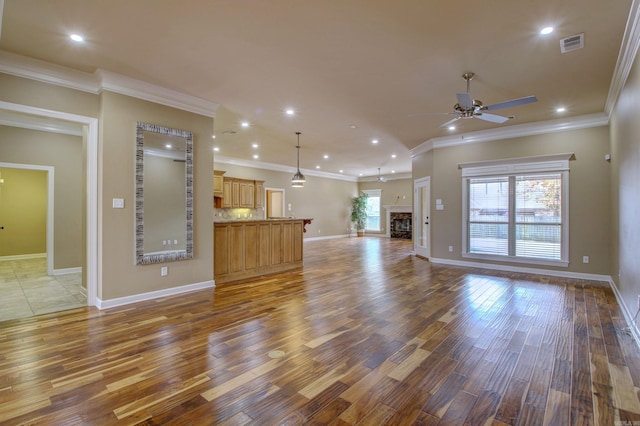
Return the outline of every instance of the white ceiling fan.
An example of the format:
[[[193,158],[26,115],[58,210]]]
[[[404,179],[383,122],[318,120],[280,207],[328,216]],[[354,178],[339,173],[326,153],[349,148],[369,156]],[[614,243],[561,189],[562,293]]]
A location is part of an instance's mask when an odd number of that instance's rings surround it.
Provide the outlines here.
[[[460,119],[474,118],[494,123],[501,124],[515,117],[512,116],[507,117],[485,112],[528,104],[538,101],[535,96],[528,96],[501,102],[486,106],[479,100],[474,100],[470,93],[470,83],[475,75],[473,72],[467,72],[461,76],[467,83],[467,93],[457,93],[457,98],[458,102],[454,106],[454,112],[429,114],[415,114],[418,115],[455,115],[455,117],[441,124],[440,127],[445,127],[450,125]]]

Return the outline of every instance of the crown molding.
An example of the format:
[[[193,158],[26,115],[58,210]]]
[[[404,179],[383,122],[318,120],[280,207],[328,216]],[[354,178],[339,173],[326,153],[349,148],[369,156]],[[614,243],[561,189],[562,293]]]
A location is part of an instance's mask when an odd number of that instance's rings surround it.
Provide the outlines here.
[[[118,74],[105,70],[98,69],[93,74],[57,65],[40,60],[0,50],[0,72],[24,78],[95,94],[99,94],[104,90],[129,96],[186,111],[210,117],[215,117],[215,112],[219,105],[210,101]]]
[[[384,182],[389,181],[404,179],[412,179],[412,173],[394,173],[396,174],[386,175],[381,177],[384,178]],[[378,182],[378,175],[375,176],[360,177],[356,180],[359,182]]]
[[[164,105],[210,117],[215,117],[215,112],[219,105],[216,103],[199,98],[176,91],[108,71],[106,70],[98,69],[94,74],[99,82],[100,91],[106,90],[112,92]]]
[[[562,119],[550,120],[542,122],[529,123],[463,134],[434,138],[427,141],[410,150],[411,157],[430,151],[434,149],[467,144],[493,141],[527,136],[536,135],[588,128],[604,126],[609,124],[609,116],[603,112]]]
[[[93,75],[88,73],[61,66],[44,61],[0,50],[0,72],[20,77],[91,93],[95,94],[99,94],[99,87],[98,83]]]
[[[605,112],[610,118],[630,73],[640,45],[640,2],[637,0],[633,0],[630,10],[617,61],[612,78],[607,99],[605,103]]]
[[[285,166],[277,164],[258,161],[248,160],[220,155],[214,155],[214,163],[235,165],[240,166],[268,170],[294,174],[297,170],[295,167]],[[341,174],[325,172],[315,170],[301,169],[301,171],[304,175],[325,178],[354,182],[358,182],[358,179],[354,177]]]

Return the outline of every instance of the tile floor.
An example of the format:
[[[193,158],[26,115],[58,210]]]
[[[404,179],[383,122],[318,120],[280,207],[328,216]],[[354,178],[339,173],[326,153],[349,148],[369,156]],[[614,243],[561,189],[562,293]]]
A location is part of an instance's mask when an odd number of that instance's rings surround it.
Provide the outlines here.
[[[46,258],[36,258],[34,259],[8,260],[0,261],[0,321],[28,317],[86,306],[86,296],[82,291],[82,278],[81,273],[76,273],[53,276],[48,276],[46,270]]]

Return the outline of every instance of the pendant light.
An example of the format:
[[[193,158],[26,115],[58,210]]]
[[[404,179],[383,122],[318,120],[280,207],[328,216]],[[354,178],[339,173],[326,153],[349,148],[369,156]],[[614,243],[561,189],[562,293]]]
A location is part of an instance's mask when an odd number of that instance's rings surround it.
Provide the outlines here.
[[[306,182],[306,178],[304,176],[300,171],[299,164],[299,149],[300,151],[299,138],[301,132],[296,132],[297,138],[297,171],[292,178],[292,187],[303,187],[305,182]]]

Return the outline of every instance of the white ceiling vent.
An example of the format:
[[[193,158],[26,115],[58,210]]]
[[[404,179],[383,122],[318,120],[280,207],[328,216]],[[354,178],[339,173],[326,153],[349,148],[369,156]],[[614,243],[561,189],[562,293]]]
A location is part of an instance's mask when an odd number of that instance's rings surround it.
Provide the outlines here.
[[[570,36],[560,40],[561,53],[565,53],[571,51],[583,48],[584,46],[584,32],[576,35]]]

